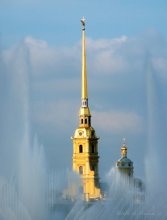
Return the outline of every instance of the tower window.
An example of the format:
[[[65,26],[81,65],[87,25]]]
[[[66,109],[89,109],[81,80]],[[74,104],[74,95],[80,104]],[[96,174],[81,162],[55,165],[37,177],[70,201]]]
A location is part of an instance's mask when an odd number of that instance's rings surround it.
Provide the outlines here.
[[[81,145],[79,145],[79,153],[83,153],[83,146]]]
[[[87,117],[85,120],[85,124],[87,124]]]
[[[89,119],[89,125],[91,125],[91,118],[89,116],[88,121]]]
[[[83,167],[81,165],[79,168],[79,174],[83,174]]]
[[[91,171],[95,171],[96,167],[94,164],[90,166]]]
[[[95,146],[93,144],[91,147],[91,152],[94,153],[95,153]]]
[[[83,124],[83,119],[81,119],[81,124]]]

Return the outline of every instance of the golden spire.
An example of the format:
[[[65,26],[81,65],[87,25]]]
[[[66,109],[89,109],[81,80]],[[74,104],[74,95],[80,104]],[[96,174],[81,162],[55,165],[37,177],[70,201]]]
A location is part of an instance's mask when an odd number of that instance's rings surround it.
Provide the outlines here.
[[[88,107],[88,97],[87,84],[87,80],[86,65],[86,53],[85,38],[85,19],[84,16],[81,20],[82,26],[82,91],[81,95],[82,101],[82,107]]]

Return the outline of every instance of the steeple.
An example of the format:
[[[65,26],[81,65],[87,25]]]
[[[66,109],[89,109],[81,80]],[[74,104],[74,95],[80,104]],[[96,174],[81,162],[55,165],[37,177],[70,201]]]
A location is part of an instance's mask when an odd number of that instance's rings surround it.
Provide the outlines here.
[[[82,88],[81,95],[82,103],[82,107],[88,107],[88,97],[87,82],[87,76],[86,61],[86,52],[85,37],[85,19],[84,16],[81,20],[82,26]]]
[[[90,111],[88,105],[88,95],[87,80],[87,76],[86,59],[86,45],[85,28],[85,20],[84,16],[81,20],[82,28],[82,75],[81,92],[81,100],[80,117],[80,127],[87,127],[91,126],[91,116]]]

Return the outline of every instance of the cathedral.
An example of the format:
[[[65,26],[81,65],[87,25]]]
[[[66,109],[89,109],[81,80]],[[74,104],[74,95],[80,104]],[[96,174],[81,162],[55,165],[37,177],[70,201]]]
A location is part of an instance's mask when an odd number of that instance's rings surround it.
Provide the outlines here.
[[[98,143],[99,137],[97,137],[95,130],[92,126],[91,117],[91,113],[89,108],[88,99],[87,77],[86,58],[86,48],[85,25],[85,19],[83,18],[81,19],[82,29],[82,72],[81,101],[81,105],[79,113],[79,127],[75,130],[74,135],[70,138],[72,139],[73,147],[72,163],[73,171],[79,174],[81,178],[82,184],[82,191],[84,200],[88,201],[93,200],[97,200],[103,198],[103,192],[101,188],[99,177],[99,172],[98,170],[99,164]],[[121,157],[116,163],[116,170],[119,172],[124,174],[128,176],[128,178],[133,178],[133,162],[127,158],[127,147],[124,140],[121,149]]]

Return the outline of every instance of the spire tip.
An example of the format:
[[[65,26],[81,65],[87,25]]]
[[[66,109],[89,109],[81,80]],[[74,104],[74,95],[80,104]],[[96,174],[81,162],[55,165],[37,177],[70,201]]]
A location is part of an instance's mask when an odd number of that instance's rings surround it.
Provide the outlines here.
[[[83,18],[81,20],[82,25],[82,29],[85,30],[85,21],[86,21],[83,15]]]

